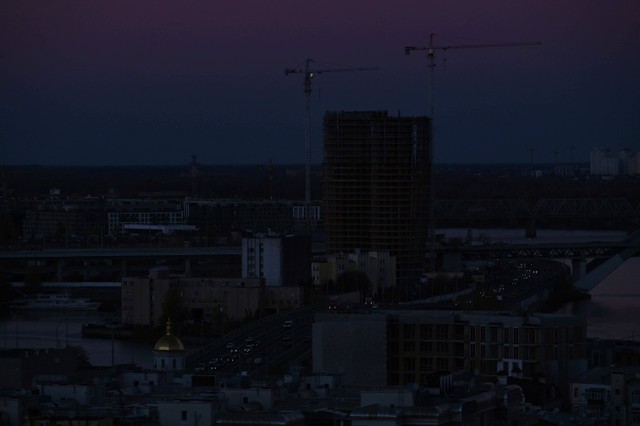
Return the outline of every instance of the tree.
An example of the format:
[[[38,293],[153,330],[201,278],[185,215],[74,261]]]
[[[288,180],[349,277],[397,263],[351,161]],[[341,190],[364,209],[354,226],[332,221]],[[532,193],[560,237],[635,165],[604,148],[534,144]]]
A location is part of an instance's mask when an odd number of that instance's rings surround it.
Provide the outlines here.
[[[370,295],[371,287],[371,283],[367,275],[359,271],[348,271],[341,274],[336,278],[335,289],[340,292],[348,292],[359,291],[363,297]]]

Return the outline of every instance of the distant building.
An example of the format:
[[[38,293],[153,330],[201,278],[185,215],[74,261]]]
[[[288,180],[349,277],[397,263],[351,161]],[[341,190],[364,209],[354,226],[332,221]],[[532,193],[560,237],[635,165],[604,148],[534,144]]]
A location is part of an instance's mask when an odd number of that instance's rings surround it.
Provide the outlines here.
[[[145,326],[156,326],[162,314],[162,305],[166,295],[171,289],[179,299],[181,306],[192,315],[206,319],[222,315],[232,321],[241,320],[256,313],[261,305],[263,280],[258,278],[234,279],[187,277],[170,275],[168,268],[160,267],[151,270],[147,277],[126,277],[122,279],[121,296],[122,313],[121,318],[123,322]]]
[[[635,175],[640,174],[640,155],[629,148],[623,148],[617,156],[612,153],[610,149],[600,148],[592,150],[590,154],[590,174],[602,176]]]
[[[102,199],[96,197],[88,198],[67,199],[67,200],[54,199],[38,200],[28,202],[25,212],[25,216],[22,222],[22,240],[44,240],[45,244],[65,246],[71,246],[75,239],[87,240],[93,238],[97,241],[103,231],[105,220],[105,207]]]
[[[124,277],[121,283],[121,321],[137,326],[158,326],[163,313],[162,309],[164,300],[170,292],[173,297],[177,297],[179,305],[191,318],[200,318],[203,322],[214,323],[224,317],[224,321],[241,321],[260,315],[303,307],[303,286],[274,286],[264,287],[264,278],[220,278],[188,277],[170,274],[167,267],[159,267],[151,270],[147,277]]]
[[[577,177],[579,173],[579,166],[575,164],[569,164],[567,165],[555,165],[553,168],[553,175],[559,177],[567,178],[568,177]]]
[[[298,228],[302,206],[299,201],[283,200],[263,200],[259,201],[227,199],[193,199],[189,198],[184,201],[185,218],[191,223],[201,229],[204,237],[212,241],[221,240],[228,237],[230,230],[241,231],[250,230],[256,233],[266,233],[270,231],[281,234],[289,233]],[[315,204],[311,207],[315,215],[320,216],[320,207]]]
[[[342,253],[330,255],[312,260],[312,277],[314,285],[319,292],[328,286],[329,281],[335,282],[342,273],[357,271],[366,275],[371,284],[371,294],[374,298],[381,299],[383,292],[387,289],[395,287],[396,283],[396,259],[387,251],[373,252],[375,251],[363,252],[357,250],[352,253]]]
[[[424,270],[429,228],[429,193],[431,162],[430,158],[431,142],[429,138],[430,120],[426,117],[394,117],[380,111],[358,112],[326,112],[324,119],[324,217],[327,254],[346,253],[359,249],[365,252],[389,251],[396,259],[397,286],[406,288],[417,286]]]
[[[163,225],[172,226],[185,224],[185,220],[182,200],[161,199],[157,200],[151,199],[108,199],[107,228],[109,235],[114,235],[125,232],[125,225],[133,225],[129,228],[134,230],[133,226],[143,227],[150,225]]]
[[[619,159],[613,156],[610,149],[599,148],[597,149],[593,149],[590,154],[590,175],[614,176],[619,174]]]
[[[295,286],[309,283],[311,275],[311,238],[307,235],[283,235],[285,236],[257,234],[252,237],[245,237],[242,241],[242,276],[248,278],[259,278],[264,280],[266,286]]]

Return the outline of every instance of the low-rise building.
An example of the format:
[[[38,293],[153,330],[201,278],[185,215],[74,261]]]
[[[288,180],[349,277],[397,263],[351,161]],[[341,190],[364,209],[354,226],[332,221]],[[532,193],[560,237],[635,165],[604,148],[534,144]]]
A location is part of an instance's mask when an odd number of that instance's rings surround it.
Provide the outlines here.
[[[221,403],[216,396],[207,397],[205,396],[199,396],[192,398],[188,398],[157,401],[160,426],[191,425],[214,425],[219,417],[221,409]]]
[[[206,319],[222,315],[229,320],[233,321],[240,320],[253,315],[260,309],[263,285],[263,280],[259,278],[233,279],[185,277],[171,275],[168,268],[159,267],[151,270],[148,277],[126,277],[122,279],[121,296],[122,321],[130,324],[146,326],[156,326],[162,315],[162,305],[168,293],[172,290],[172,296],[177,297],[181,306],[195,316]]]
[[[640,367],[627,367],[623,368],[611,367],[599,367],[586,372],[571,382],[571,410],[576,419],[590,419],[602,422],[601,424],[632,425],[640,424]]]
[[[586,326],[584,318],[571,315],[541,314],[523,315],[488,312],[459,312],[408,309],[404,310],[379,310],[366,313],[343,313],[317,314],[313,329],[313,372],[343,373],[346,385],[403,385],[413,383],[426,386],[434,373],[462,371],[475,371],[480,379],[495,382],[510,376],[521,378],[543,378],[566,388],[570,379],[586,369]]]
[[[71,375],[77,372],[78,368],[78,349],[71,347],[65,348],[29,349],[8,349],[0,351],[0,384],[0,388],[27,389],[31,388],[36,377],[40,375],[46,375],[61,378]]]

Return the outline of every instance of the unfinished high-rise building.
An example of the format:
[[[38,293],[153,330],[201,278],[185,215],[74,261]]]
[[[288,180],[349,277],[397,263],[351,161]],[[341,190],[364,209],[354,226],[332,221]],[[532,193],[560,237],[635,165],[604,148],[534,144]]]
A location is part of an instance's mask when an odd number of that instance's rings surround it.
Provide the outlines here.
[[[367,251],[388,251],[397,258],[397,282],[400,297],[405,298],[414,296],[425,268],[425,261],[429,239],[429,190],[431,171],[431,161],[430,120],[425,116],[410,117],[392,116],[383,111],[365,111],[361,112],[326,112],[324,119],[324,214],[327,253],[351,252],[356,249]]]

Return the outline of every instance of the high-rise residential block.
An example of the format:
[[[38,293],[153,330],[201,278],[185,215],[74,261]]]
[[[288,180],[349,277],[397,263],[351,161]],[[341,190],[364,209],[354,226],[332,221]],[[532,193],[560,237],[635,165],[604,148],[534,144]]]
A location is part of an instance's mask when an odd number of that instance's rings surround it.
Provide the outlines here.
[[[352,252],[357,249],[364,251],[388,252],[397,259],[397,284],[405,295],[409,296],[410,289],[418,285],[425,266],[429,228],[429,199],[431,164],[430,120],[425,116],[409,117],[391,116],[381,110],[360,112],[326,112],[324,119],[324,212],[327,254]]]

